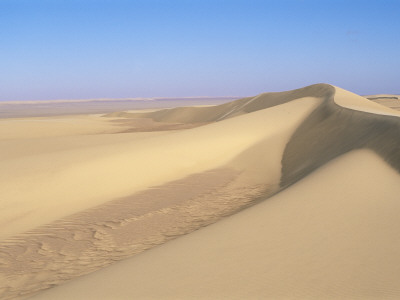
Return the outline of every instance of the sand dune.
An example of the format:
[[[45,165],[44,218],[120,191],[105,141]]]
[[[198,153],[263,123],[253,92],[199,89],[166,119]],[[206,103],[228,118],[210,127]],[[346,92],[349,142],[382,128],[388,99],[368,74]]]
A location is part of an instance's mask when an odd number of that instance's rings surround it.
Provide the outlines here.
[[[379,104],[390,108],[399,111],[400,109],[400,95],[386,94],[380,94],[378,95],[373,95],[363,96],[366,98],[374,102]]]
[[[243,98],[238,100],[216,106],[200,107],[180,107],[167,109],[146,113],[129,113],[123,112],[104,115],[107,117],[144,118],[150,118],[158,122],[187,123],[204,123],[220,121],[226,119],[248,113],[264,109],[289,102],[296,99],[307,97],[326,98],[332,91],[332,86],[321,84],[318,84],[287,92],[268,93],[264,93],[254,97]]]
[[[25,101],[0,101],[0,118],[18,118],[68,115],[77,114],[94,114],[114,112],[119,110],[157,109],[187,105],[213,105],[228,102],[239,98],[237,97],[180,97],[158,98],[132,98],[102,99],[53,100]]]
[[[183,236],[122,263],[38,295],[36,299],[82,299],[239,298],[331,298],[400,297],[400,291],[395,284],[397,273],[397,220],[392,214],[397,208],[400,165],[400,113],[349,92],[327,84],[317,84],[288,92],[267,93],[218,105],[182,107],[145,112],[122,112],[92,116],[0,120],[6,126],[0,144],[0,221],[3,229],[0,233],[0,297],[7,299],[26,296],[96,270],[170,240]],[[381,243],[386,250],[379,250],[370,240]],[[100,282],[102,287],[85,293]],[[209,225],[200,231],[188,233]]]
[[[175,132],[137,141],[128,137],[125,143],[114,143],[101,146],[39,154],[3,161],[0,173],[0,179],[3,185],[0,196],[3,200],[2,207],[2,226],[8,228],[2,233],[17,233],[17,230],[10,230],[15,224],[40,225],[103,202],[132,194],[136,191],[186,176],[223,166],[235,157],[253,145],[277,134],[281,135],[280,139],[288,138],[292,132],[316,104],[317,100],[308,98],[307,101],[298,100],[280,108],[258,112],[254,115],[247,115],[230,120],[225,123],[217,123],[184,131]],[[17,215],[25,215],[25,218],[33,218],[28,223],[18,221]],[[274,181],[279,181],[279,155],[274,160],[278,166],[278,173]],[[265,129],[274,126],[278,126],[278,131]],[[280,155],[285,142],[281,142],[279,154]],[[36,214],[27,214],[35,209]],[[234,131],[234,135],[229,134],[230,129]],[[19,190],[17,186],[25,186]],[[208,151],[210,145],[214,148]],[[15,219],[14,223],[8,219]]]
[[[48,291],[32,299],[227,299],[398,299],[400,292],[398,281],[400,271],[398,267],[400,246],[400,221],[397,216],[400,205],[398,196],[400,192],[400,175],[375,154],[365,150],[359,150],[345,155],[327,164],[300,182],[265,201],[208,227],[148,251],[135,257]]]

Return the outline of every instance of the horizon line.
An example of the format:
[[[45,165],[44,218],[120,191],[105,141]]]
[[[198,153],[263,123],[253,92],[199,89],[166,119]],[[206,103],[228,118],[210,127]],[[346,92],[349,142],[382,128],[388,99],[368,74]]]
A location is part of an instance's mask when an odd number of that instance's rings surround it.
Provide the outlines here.
[[[247,96],[186,96],[176,97],[173,96],[169,97],[136,97],[114,98],[92,98],[70,99],[60,99],[38,100],[0,100],[0,104],[33,104],[42,103],[65,102],[70,102],[74,103],[85,102],[94,102],[99,101],[97,102],[108,101],[152,101],[168,99],[192,99],[207,98],[211,99],[226,98],[238,98],[249,97]]]

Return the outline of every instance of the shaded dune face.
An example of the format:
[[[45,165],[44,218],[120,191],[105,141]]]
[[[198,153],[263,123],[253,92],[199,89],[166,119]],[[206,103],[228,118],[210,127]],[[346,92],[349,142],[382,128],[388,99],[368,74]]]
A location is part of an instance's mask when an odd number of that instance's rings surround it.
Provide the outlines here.
[[[234,117],[284,104],[297,99],[301,99],[297,109],[306,107],[310,97],[314,103],[289,130],[280,128],[294,120],[297,114],[292,114],[280,124],[273,122],[253,123],[238,135],[237,126],[233,126],[230,120],[226,121],[231,127],[221,132],[239,139],[247,148],[226,165],[165,183],[120,199],[115,199],[13,237],[0,243],[0,282],[9,282],[0,287],[0,299],[9,299],[30,294],[108,265],[117,260],[123,259],[214,222],[264,200],[306,176],[329,161],[350,151],[363,148],[372,150],[400,173],[400,118],[354,110],[340,106],[335,102],[336,88],[327,84],[317,84],[287,92],[265,93],[216,106],[202,107],[181,107],[145,113],[112,113],[107,116],[127,118],[129,122],[136,122],[135,118],[149,118],[148,122],[135,124],[135,131],[141,131],[140,124],[147,130],[152,126],[158,130],[168,125],[168,130],[193,127],[213,122],[219,122]],[[258,143],[243,141],[256,128],[263,134]],[[275,135],[280,138],[287,134],[275,152],[271,149],[278,144]],[[278,163],[267,165],[269,160],[260,158],[264,154]],[[206,139],[207,145],[214,145],[207,132]],[[220,151],[226,157],[229,146]],[[273,116],[262,114],[264,121]],[[274,135],[266,135],[267,130],[274,131]],[[288,108],[281,107],[287,114]],[[176,124],[186,125],[178,128]],[[241,167],[233,168],[237,164]]]
[[[250,190],[235,186],[236,173],[229,169],[218,169],[193,175],[119,199],[88,209],[6,240],[0,243],[0,299],[12,299],[23,297],[109,265],[116,261],[126,258],[217,221],[222,217],[234,214],[242,207],[251,205],[257,199],[265,194],[265,186],[253,186]]]
[[[282,168],[281,187],[284,188],[294,183],[329,161],[352,150],[364,148],[372,150],[378,154],[395,169],[400,173],[400,120],[398,117],[368,113],[345,108],[338,105],[334,102],[335,88],[325,84],[326,95],[322,104],[313,111],[310,115],[299,127],[295,132],[289,141],[285,149],[282,160]]]
[[[168,109],[147,113],[122,113],[124,117],[129,118],[146,117],[158,122],[176,122],[186,124],[217,122],[230,118],[279,105],[298,99],[306,97],[313,97],[322,99],[321,103],[299,127],[289,141],[284,151],[282,159],[282,173],[280,187],[284,188],[294,183],[329,161],[352,150],[364,148],[372,150],[378,154],[394,168],[400,172],[400,121],[398,117],[377,114],[354,110],[340,106],[334,102],[336,88],[328,84],[315,84],[303,88],[282,92],[264,93],[254,97],[249,97],[216,106],[206,107],[180,107],[172,109]]]

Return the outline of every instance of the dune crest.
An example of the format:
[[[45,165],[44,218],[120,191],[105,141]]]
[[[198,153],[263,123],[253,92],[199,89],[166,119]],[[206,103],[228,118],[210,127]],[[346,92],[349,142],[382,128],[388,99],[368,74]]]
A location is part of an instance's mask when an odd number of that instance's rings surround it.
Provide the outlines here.
[[[320,199],[325,191],[343,177],[362,178],[361,185],[349,186],[341,200],[336,189],[330,202],[335,216],[344,221],[335,202],[350,202],[349,207],[357,207],[365,199],[377,206],[376,197],[383,195],[392,204],[399,191],[382,183],[371,198],[359,189],[369,189],[372,181],[364,176],[367,170],[359,167],[358,160],[366,168],[376,168],[389,184],[398,182],[400,169],[400,120],[398,114],[369,100],[328,84],[317,84],[286,92],[265,93],[214,106],[181,107],[145,112],[121,112],[100,116],[79,117],[81,124],[90,124],[89,128],[68,128],[76,118],[66,117],[59,119],[43,118],[31,133],[19,125],[0,141],[4,159],[0,160],[0,224],[4,230],[0,233],[0,297],[7,299],[26,296],[96,270],[216,222],[227,216],[231,217],[205,229],[210,231],[236,219],[226,230],[250,231],[244,221],[252,225],[251,215],[258,216],[260,222],[262,213],[276,220],[280,214],[266,208],[255,213],[257,207],[273,207],[275,202],[291,212],[303,211],[298,219],[292,212],[295,231],[288,230],[286,234],[293,235],[308,215],[304,208],[318,211],[322,218],[311,219],[315,227],[327,216]],[[277,239],[277,245],[283,246],[283,254],[276,255],[273,249],[249,240],[250,245],[225,243],[222,247],[234,247],[240,253],[249,249],[259,256],[264,250],[271,255],[270,259],[291,259],[290,250]],[[288,279],[279,287],[256,292],[279,296],[288,284],[294,284]],[[363,276],[352,295],[361,295],[369,279]],[[258,224],[271,238],[276,234],[268,228],[268,219]],[[217,247],[215,255],[204,252],[221,264],[221,249]],[[321,236],[314,241],[307,240],[301,249],[314,247]],[[295,290],[302,295],[312,288],[304,281],[304,287]],[[11,129],[22,122],[0,120]],[[235,281],[235,265],[231,265],[228,277]],[[58,123],[60,131],[42,125]],[[337,284],[345,288],[353,281],[349,279]],[[216,284],[204,283],[205,287],[216,290],[219,280]],[[313,226],[308,226],[305,233],[313,234]],[[184,290],[182,297],[190,296],[190,290]],[[184,236],[183,241],[201,233]],[[390,284],[375,288],[390,289]],[[253,270],[252,276],[265,271]],[[348,226],[358,226],[362,219]],[[317,186],[314,194],[307,190]],[[322,260],[314,266],[321,269]],[[308,271],[302,262],[298,267]],[[185,276],[179,269],[175,275]],[[385,267],[383,272],[395,272]],[[253,209],[243,210],[258,203]],[[193,258],[197,264],[201,258]],[[149,284],[143,281],[144,288]]]
[[[399,117],[400,113],[392,109],[372,101],[365,101],[365,98],[335,86],[335,95],[334,99],[337,104],[341,106],[355,110],[384,115],[395,116]]]
[[[400,226],[397,214],[400,204],[398,200],[400,175],[386,164],[379,156],[369,150],[357,150],[335,159],[298,183],[265,201],[212,225],[107,268],[43,293],[31,299],[45,300],[50,299],[109,299],[113,297],[120,299],[202,299],[207,298],[254,299],[396,299],[400,296],[398,258]]]

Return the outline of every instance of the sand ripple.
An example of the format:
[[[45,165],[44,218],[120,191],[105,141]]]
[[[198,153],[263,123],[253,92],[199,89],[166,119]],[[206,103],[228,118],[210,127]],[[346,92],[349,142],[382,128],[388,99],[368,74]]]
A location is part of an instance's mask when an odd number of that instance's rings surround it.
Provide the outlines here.
[[[232,214],[257,201],[261,196],[265,197],[270,192],[268,186],[264,185],[241,188],[235,184],[238,173],[228,169],[218,169],[195,175],[141,192],[126,198],[111,201],[106,204],[78,213],[2,242],[0,246],[0,283],[0,295],[1,299],[11,299],[22,297],[59,284],[73,278],[93,271],[125,258],[212,223],[224,216]]]

